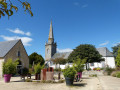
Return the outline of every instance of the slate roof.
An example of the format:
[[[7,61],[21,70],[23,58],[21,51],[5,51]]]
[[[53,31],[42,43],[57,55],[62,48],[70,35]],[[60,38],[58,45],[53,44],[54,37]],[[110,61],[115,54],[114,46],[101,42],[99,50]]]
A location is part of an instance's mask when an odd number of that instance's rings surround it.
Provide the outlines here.
[[[58,58],[62,58],[67,59],[71,52],[66,52],[62,53],[55,53],[52,58],[53,59]]]
[[[97,48],[97,51],[104,57],[114,57],[112,53],[105,47],[100,47],[102,48]],[[62,58],[67,59],[71,52],[67,52],[63,53],[55,53],[52,58],[53,59],[58,58]]]
[[[97,51],[104,57],[114,57],[114,55],[105,47],[100,47],[102,48],[97,48]]]
[[[2,42],[0,42],[0,57],[4,57],[14,46],[20,39],[18,40],[14,40]]]

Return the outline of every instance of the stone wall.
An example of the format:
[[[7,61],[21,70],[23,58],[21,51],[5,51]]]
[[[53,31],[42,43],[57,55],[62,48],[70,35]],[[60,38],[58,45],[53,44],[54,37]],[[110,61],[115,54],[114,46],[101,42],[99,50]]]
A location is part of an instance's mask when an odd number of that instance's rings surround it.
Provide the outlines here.
[[[22,40],[18,41],[18,43],[9,51],[5,57],[5,61],[9,59],[10,58],[15,61],[15,60],[19,58],[20,59],[22,63],[22,67],[26,67],[29,68],[29,59],[25,49],[21,41]],[[20,56],[18,56],[18,51],[20,51]]]
[[[0,79],[2,76],[2,68],[4,60],[5,59],[0,59]]]

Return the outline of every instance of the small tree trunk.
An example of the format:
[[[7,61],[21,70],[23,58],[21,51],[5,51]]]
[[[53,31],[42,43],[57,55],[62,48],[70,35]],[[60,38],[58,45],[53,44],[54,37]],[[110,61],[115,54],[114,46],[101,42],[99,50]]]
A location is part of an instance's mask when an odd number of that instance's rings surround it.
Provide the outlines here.
[[[61,75],[59,71],[58,75],[58,79],[59,81],[61,77],[59,76]]]
[[[89,62],[88,65],[88,72],[89,70],[90,66],[89,68]]]

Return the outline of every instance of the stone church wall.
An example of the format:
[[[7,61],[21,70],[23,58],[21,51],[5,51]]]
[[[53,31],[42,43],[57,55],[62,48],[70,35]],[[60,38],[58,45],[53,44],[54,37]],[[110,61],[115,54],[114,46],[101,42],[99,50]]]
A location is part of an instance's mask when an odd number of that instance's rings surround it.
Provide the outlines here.
[[[14,61],[19,58],[21,60],[23,68],[24,67],[30,68],[29,67],[29,59],[25,49],[24,48],[24,47],[21,41],[19,41],[8,53],[5,57],[5,61],[10,58],[14,60]],[[20,56],[18,56],[18,51],[20,51]]]

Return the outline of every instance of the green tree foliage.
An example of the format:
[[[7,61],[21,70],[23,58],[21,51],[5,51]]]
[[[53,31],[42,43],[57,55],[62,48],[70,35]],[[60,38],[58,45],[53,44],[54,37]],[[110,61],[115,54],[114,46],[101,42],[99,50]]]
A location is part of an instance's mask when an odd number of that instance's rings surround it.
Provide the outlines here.
[[[117,45],[113,47],[112,48],[115,59],[118,53],[118,49],[120,48],[120,44]]]
[[[120,49],[119,47],[118,52],[116,59],[116,63],[119,68],[120,66]]]
[[[8,18],[13,15],[14,9],[17,13],[18,9],[18,6],[16,6],[12,3],[15,3],[11,0],[0,0],[0,19],[2,15],[3,16],[7,15],[8,17]],[[25,13],[27,12],[31,14],[32,17],[33,15],[33,14],[31,10],[31,7],[30,2],[29,4],[26,0],[22,1],[24,0],[16,0],[15,2],[19,1],[17,2],[21,3],[22,7],[23,6]]]
[[[33,61],[35,65],[36,64],[40,63],[40,65],[43,65],[45,62],[43,57],[35,52],[33,53],[29,56],[29,64],[32,65],[33,65]]]
[[[84,59],[86,60],[86,63],[99,62],[102,60],[103,60],[102,57],[93,45],[89,44],[83,44],[79,45],[78,47],[75,47],[77,48],[73,50],[73,51],[68,58],[68,62],[75,62],[73,61],[77,60],[77,58]]]
[[[57,58],[52,60],[55,64],[63,64],[63,65],[67,63],[67,59],[61,58]]]

